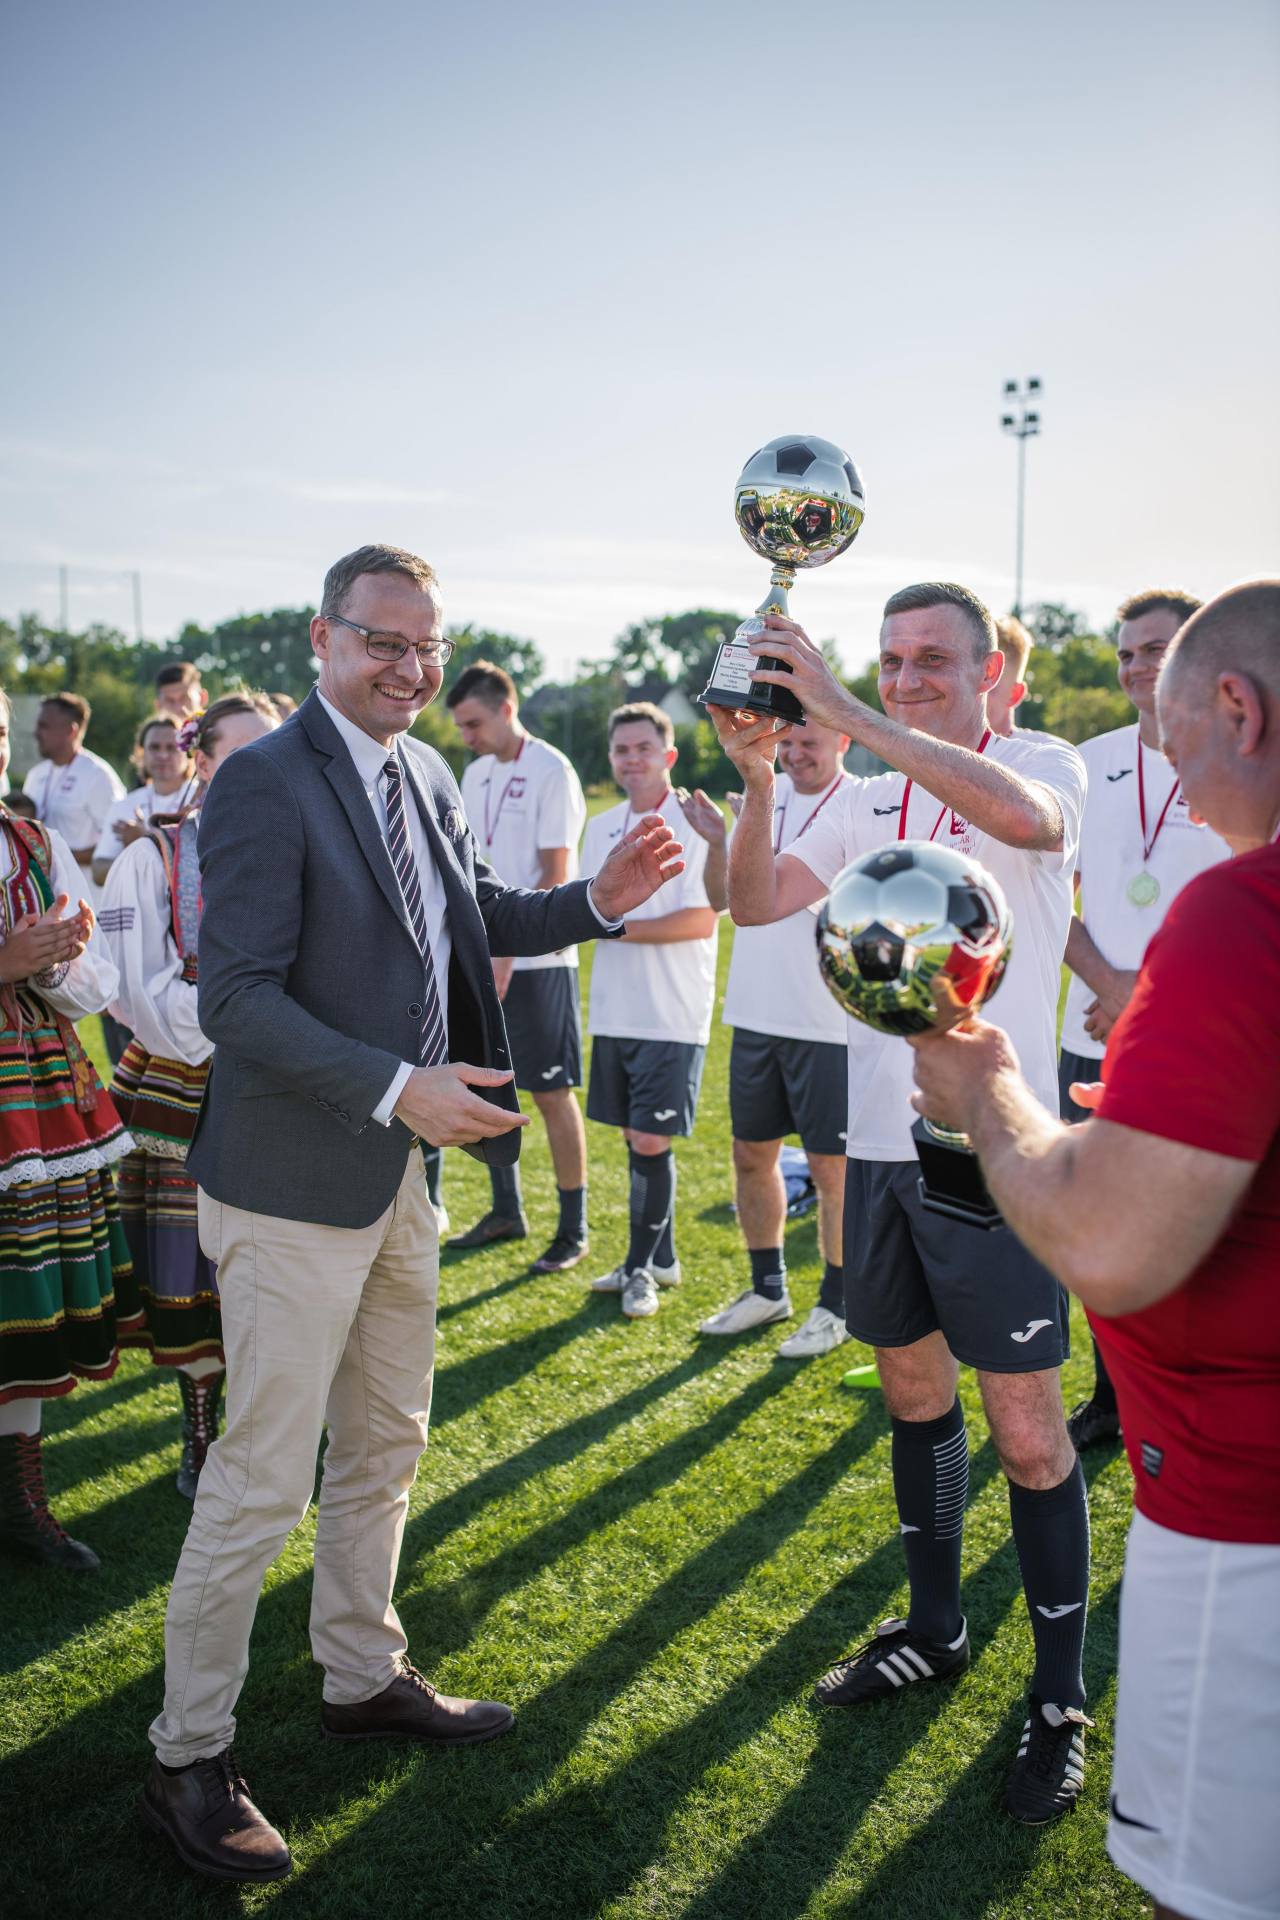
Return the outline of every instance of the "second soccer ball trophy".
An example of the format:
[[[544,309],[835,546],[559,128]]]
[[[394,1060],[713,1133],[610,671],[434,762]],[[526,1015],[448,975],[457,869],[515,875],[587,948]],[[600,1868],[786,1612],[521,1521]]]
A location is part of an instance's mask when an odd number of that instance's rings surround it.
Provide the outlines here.
[[[701,703],[767,715],[802,726],[806,717],[798,700],[786,687],[751,680],[754,669],[774,670],[784,665],[773,656],[753,653],[748,643],[764,634],[766,613],[789,614],[787,594],[798,570],[825,565],[845,551],[857,535],[865,513],[862,482],[850,457],[833,443],[811,436],[782,436],[758,450],[746,464],[736,484],[734,510],[739,530],[752,549],[772,563],[770,589],[760,606],[719,649]]]

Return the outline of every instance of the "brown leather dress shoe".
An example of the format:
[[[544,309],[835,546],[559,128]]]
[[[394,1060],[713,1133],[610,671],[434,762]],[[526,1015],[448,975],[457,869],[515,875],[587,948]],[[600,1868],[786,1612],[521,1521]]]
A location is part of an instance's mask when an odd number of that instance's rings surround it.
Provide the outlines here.
[[[253,1803],[230,1746],[221,1753],[175,1772],[166,1772],[154,1759],[139,1803],[143,1817],[154,1830],[168,1837],[182,1860],[197,1872],[219,1879],[246,1882],[268,1881],[284,1877],[291,1871],[291,1856],[283,1839]]]
[[[440,1693],[405,1660],[398,1676],[379,1696],[353,1706],[322,1703],[323,1732],[329,1737],[352,1740],[392,1736],[414,1738],[440,1744],[478,1743],[504,1734],[515,1724],[512,1709],[498,1702],[453,1697]]]

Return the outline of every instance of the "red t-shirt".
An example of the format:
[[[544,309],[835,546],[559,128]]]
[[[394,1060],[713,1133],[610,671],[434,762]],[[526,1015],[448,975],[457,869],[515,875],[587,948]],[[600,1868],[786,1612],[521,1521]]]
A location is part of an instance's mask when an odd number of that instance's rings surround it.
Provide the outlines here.
[[[1212,868],[1186,886],[1153,938],[1131,1001],[1114,1029],[1106,1060],[1101,1118],[1158,1137],[1258,1164],[1241,1205],[1214,1248],[1181,1287],[1150,1308],[1113,1318],[1089,1317],[1116,1388],[1138,1509],[1161,1526],[1197,1537],[1235,1542],[1280,1544],[1280,846],[1272,844]]]

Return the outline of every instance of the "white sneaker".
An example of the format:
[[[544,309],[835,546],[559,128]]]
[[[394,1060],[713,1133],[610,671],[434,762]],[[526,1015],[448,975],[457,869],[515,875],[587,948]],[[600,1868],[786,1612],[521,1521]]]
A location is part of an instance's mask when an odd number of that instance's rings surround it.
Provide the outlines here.
[[[700,1323],[699,1332],[711,1335],[731,1335],[740,1333],[762,1325],[791,1317],[794,1309],[785,1288],[781,1299],[770,1299],[752,1289],[748,1289],[726,1308]]]
[[[648,1269],[638,1268],[626,1275],[621,1287],[621,1307],[623,1315],[630,1318],[652,1317],[658,1312],[660,1304],[658,1289],[653,1275]]]
[[[625,1264],[620,1264],[609,1272],[589,1282],[590,1291],[611,1292],[622,1292],[626,1274]],[[648,1269],[659,1286],[670,1288],[681,1284],[682,1274],[678,1257],[670,1267],[664,1267],[652,1262]]]
[[[844,1322],[836,1315],[821,1306],[814,1306],[800,1327],[780,1344],[778,1352],[781,1357],[792,1358],[812,1357],[835,1349],[849,1338]]]

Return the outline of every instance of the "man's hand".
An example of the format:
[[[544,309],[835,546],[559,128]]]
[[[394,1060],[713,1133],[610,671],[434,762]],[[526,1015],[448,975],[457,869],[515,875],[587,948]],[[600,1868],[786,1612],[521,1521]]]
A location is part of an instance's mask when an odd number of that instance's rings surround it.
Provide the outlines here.
[[[1093,1082],[1072,1082],[1068,1090],[1070,1098],[1075,1104],[1092,1112],[1097,1110],[1101,1103],[1105,1088],[1105,1083],[1100,1080]]]
[[[414,1069],[405,1083],[393,1112],[419,1137],[436,1147],[468,1145],[530,1124],[527,1116],[498,1107],[469,1090],[473,1087],[497,1086],[512,1080],[512,1072],[471,1066],[458,1062],[439,1067]]]
[[[729,808],[735,819],[740,817],[745,797],[742,792],[732,791],[726,796]]]
[[[735,710],[708,704],[707,711],[711,718],[721,745],[742,776],[745,786],[770,786],[774,779],[777,742],[792,729],[789,723],[780,726],[772,719],[747,710]]]
[[[117,821],[113,827],[113,832],[121,844],[122,848],[131,844],[146,833],[147,827],[140,809],[136,809],[134,814],[130,819]]]
[[[606,920],[617,921],[650,898],[665,882],[684,871],[683,848],[660,813],[647,814],[616,844],[592,881],[590,891],[597,911]]]
[[[723,847],[727,837],[726,823],[718,805],[701,789],[690,792],[683,788],[676,788],[676,798],[686,821],[695,832],[712,847]]]
[[[766,634],[747,641],[754,653],[770,655],[785,663],[792,671],[758,670],[752,676],[756,683],[786,687],[801,702],[807,718],[841,733],[850,733],[851,719],[863,708],[839,681],[819,648],[795,622],[771,612],[765,616]]]
[[[928,1120],[949,1129],[971,1134],[982,1111],[991,1101],[993,1083],[1003,1075],[1021,1073],[1014,1045],[1002,1030],[978,1019],[944,1033],[931,1032],[909,1037],[915,1054],[914,1068],[918,1091],[911,1095],[911,1105]]]
[[[43,915],[25,914],[17,921],[0,948],[0,982],[8,983],[29,978],[75,958],[84,950],[94,923],[92,912],[82,900],[78,912],[68,920],[62,917],[69,904],[69,897],[62,893]]]
[[[504,1001],[514,973],[514,957],[496,957],[491,960],[495,986],[499,1002]]]
[[[1137,970],[1111,969],[1106,984],[1085,1010],[1084,1021],[1086,1032],[1097,1041],[1104,1042],[1109,1038],[1112,1028],[1130,999],[1138,978]]]

